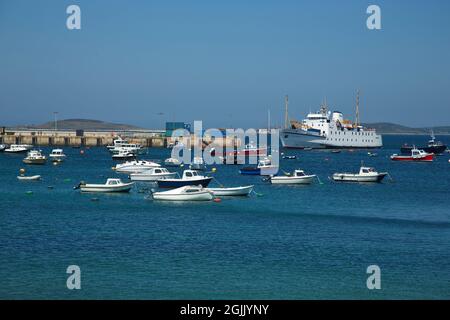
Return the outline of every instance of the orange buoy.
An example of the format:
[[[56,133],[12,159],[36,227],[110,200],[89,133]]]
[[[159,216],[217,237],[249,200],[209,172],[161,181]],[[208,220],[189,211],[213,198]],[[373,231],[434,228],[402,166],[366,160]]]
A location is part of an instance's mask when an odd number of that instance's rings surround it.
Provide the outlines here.
[[[220,203],[221,201],[221,199],[219,198],[214,198],[214,200],[213,201],[217,203]]]

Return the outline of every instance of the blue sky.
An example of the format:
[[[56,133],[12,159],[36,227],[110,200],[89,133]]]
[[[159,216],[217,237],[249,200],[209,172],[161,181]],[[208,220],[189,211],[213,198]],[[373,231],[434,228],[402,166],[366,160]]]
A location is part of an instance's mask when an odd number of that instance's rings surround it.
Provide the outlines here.
[[[450,1],[333,1],[249,1],[245,0],[211,1],[113,1],[88,0],[84,1],[46,0],[40,1],[0,0],[0,124],[8,125],[40,123],[53,119],[53,111],[59,111],[59,118],[85,118],[126,123],[153,128],[162,128],[167,120],[184,121],[203,120],[206,127],[261,127],[267,124],[267,109],[271,110],[273,124],[281,124],[284,94],[290,94],[290,117],[301,118],[310,110],[316,110],[325,96],[332,109],[340,110],[353,120],[355,91],[361,89],[361,117],[364,122],[394,122],[412,126],[450,125]],[[370,3],[380,5],[382,12],[382,30],[372,32],[366,28],[366,9]],[[71,4],[80,5],[82,14],[82,30],[70,31],[66,28],[66,7]]]

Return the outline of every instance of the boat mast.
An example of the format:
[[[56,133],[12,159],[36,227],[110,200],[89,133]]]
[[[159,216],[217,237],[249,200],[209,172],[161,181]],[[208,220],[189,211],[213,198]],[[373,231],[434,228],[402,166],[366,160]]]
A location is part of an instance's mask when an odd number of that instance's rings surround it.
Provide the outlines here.
[[[355,123],[356,127],[358,127],[360,123],[359,114],[359,96],[360,92],[361,91],[357,90],[356,103],[356,116]]]
[[[267,129],[269,133],[270,131],[270,126],[271,128],[270,121],[270,109],[268,109],[268,128]]]
[[[286,95],[285,98],[285,111],[284,128],[287,129],[289,128],[289,124],[288,109],[288,95]]]

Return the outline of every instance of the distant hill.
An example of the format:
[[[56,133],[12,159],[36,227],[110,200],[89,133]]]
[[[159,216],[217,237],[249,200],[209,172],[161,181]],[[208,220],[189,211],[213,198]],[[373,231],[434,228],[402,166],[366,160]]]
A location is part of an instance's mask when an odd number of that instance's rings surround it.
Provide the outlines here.
[[[424,135],[430,134],[430,131],[433,130],[435,134],[450,134],[450,126],[425,127],[421,128],[414,128],[400,125],[391,123],[366,123],[362,125],[370,128],[376,129],[378,133],[383,134],[426,134]]]
[[[143,128],[135,126],[124,124],[120,124],[105,122],[97,120],[81,119],[68,119],[64,120],[57,120],[57,129],[75,130],[79,129],[86,130],[138,130]],[[32,125],[26,126],[26,128],[39,129],[55,129],[55,121],[51,121],[46,123],[38,125]]]

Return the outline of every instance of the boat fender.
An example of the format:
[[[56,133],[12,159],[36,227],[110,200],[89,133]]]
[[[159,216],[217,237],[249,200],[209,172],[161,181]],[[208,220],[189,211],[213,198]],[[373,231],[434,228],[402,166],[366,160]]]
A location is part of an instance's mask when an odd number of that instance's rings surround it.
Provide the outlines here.
[[[220,203],[221,201],[221,199],[219,198],[214,198],[214,200],[213,201],[217,203]]]

